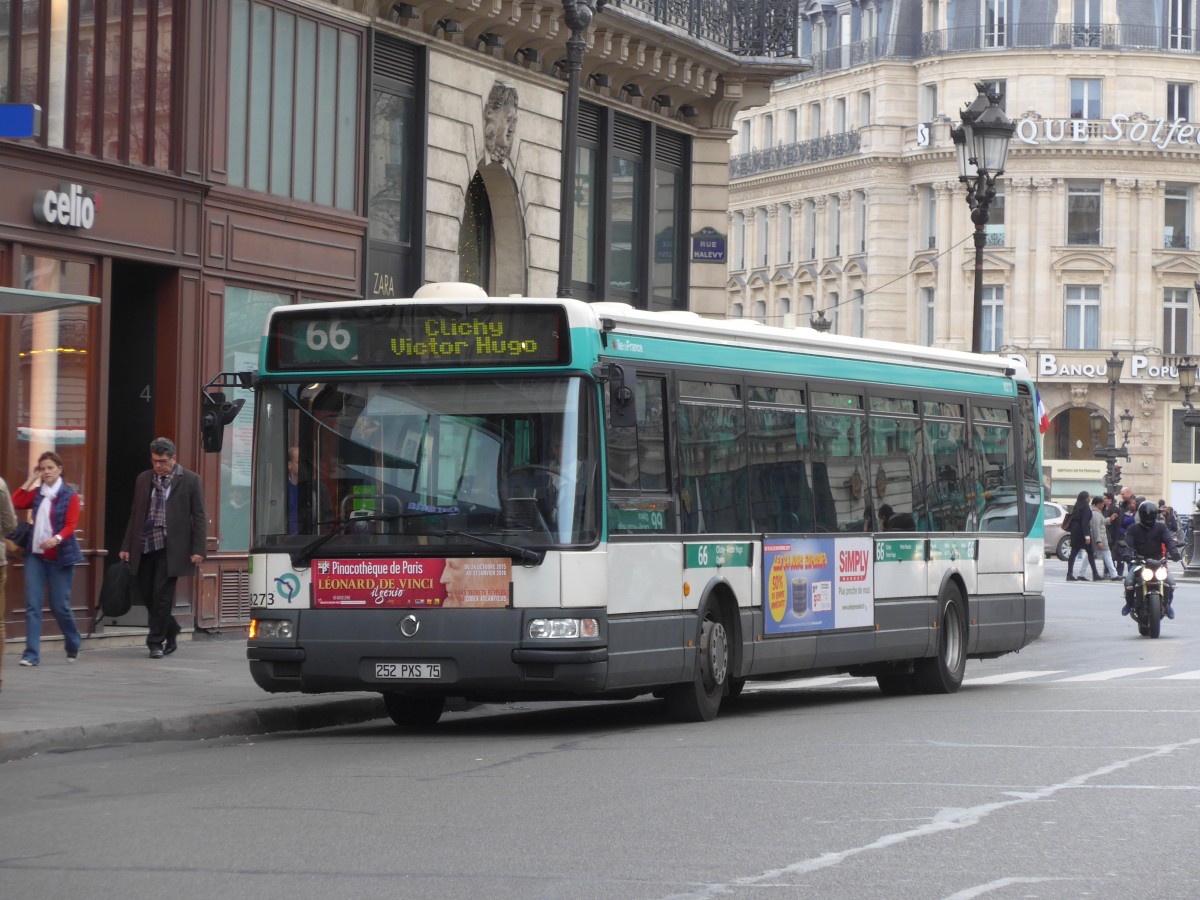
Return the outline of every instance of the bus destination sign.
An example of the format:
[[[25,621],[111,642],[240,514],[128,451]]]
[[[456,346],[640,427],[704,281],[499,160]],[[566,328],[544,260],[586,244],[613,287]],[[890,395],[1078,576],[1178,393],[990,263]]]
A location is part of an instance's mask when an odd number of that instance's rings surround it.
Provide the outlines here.
[[[327,310],[304,306],[275,314],[270,323],[268,368],[280,370],[310,369],[394,369],[548,365],[563,365],[570,361],[566,310],[555,304],[520,305],[365,306],[361,312],[343,307]]]

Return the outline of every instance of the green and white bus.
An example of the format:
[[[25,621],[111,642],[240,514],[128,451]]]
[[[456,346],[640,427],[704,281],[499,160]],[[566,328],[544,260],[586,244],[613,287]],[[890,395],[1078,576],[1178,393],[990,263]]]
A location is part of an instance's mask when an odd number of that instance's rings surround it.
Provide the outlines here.
[[[844,673],[875,677],[884,694],[957,691],[967,660],[1015,652],[1040,636],[1044,621],[1041,469],[1033,383],[1007,359],[897,344],[568,299],[491,298],[468,284],[424,287],[415,298],[277,307],[268,316],[255,392],[249,660],[252,677],[266,691],[378,691],[399,726],[436,723],[448,697],[476,700],[661,697],[676,718],[707,721],[750,680]]]

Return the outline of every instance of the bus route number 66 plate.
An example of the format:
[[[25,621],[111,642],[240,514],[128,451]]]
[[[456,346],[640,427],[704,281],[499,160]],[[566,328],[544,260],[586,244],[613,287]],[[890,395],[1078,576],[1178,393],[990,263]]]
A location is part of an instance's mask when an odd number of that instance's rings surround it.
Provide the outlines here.
[[[441,664],[430,662],[410,662],[406,663],[376,663],[375,668],[376,678],[383,679],[417,680],[435,680],[441,678]]]

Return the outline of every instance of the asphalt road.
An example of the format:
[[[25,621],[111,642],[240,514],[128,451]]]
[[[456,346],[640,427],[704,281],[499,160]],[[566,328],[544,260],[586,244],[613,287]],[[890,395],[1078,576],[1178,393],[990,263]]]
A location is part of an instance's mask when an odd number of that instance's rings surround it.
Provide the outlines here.
[[[407,734],[381,722],[293,735],[106,747],[37,757],[0,766],[0,896],[120,898],[699,898],[1188,898],[1200,895],[1200,814],[1200,583],[1180,586],[1177,618],[1157,641],[1139,637],[1133,623],[1119,617],[1120,585],[1063,583],[1064,564],[1048,563],[1048,624],[1044,638],[1018,655],[968,664],[965,688],[955,696],[884,698],[867,679],[822,679],[749,687],[740,702],[709,724],[671,724],[651,699],[620,703],[486,706],[447,715],[434,730]]]

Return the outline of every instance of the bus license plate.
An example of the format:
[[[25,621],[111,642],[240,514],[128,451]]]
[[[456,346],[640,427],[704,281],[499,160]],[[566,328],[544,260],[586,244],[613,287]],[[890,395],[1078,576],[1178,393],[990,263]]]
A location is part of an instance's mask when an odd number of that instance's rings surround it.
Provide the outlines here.
[[[431,680],[441,679],[441,663],[417,662],[419,663],[377,663],[375,667],[376,677],[380,679]]]

